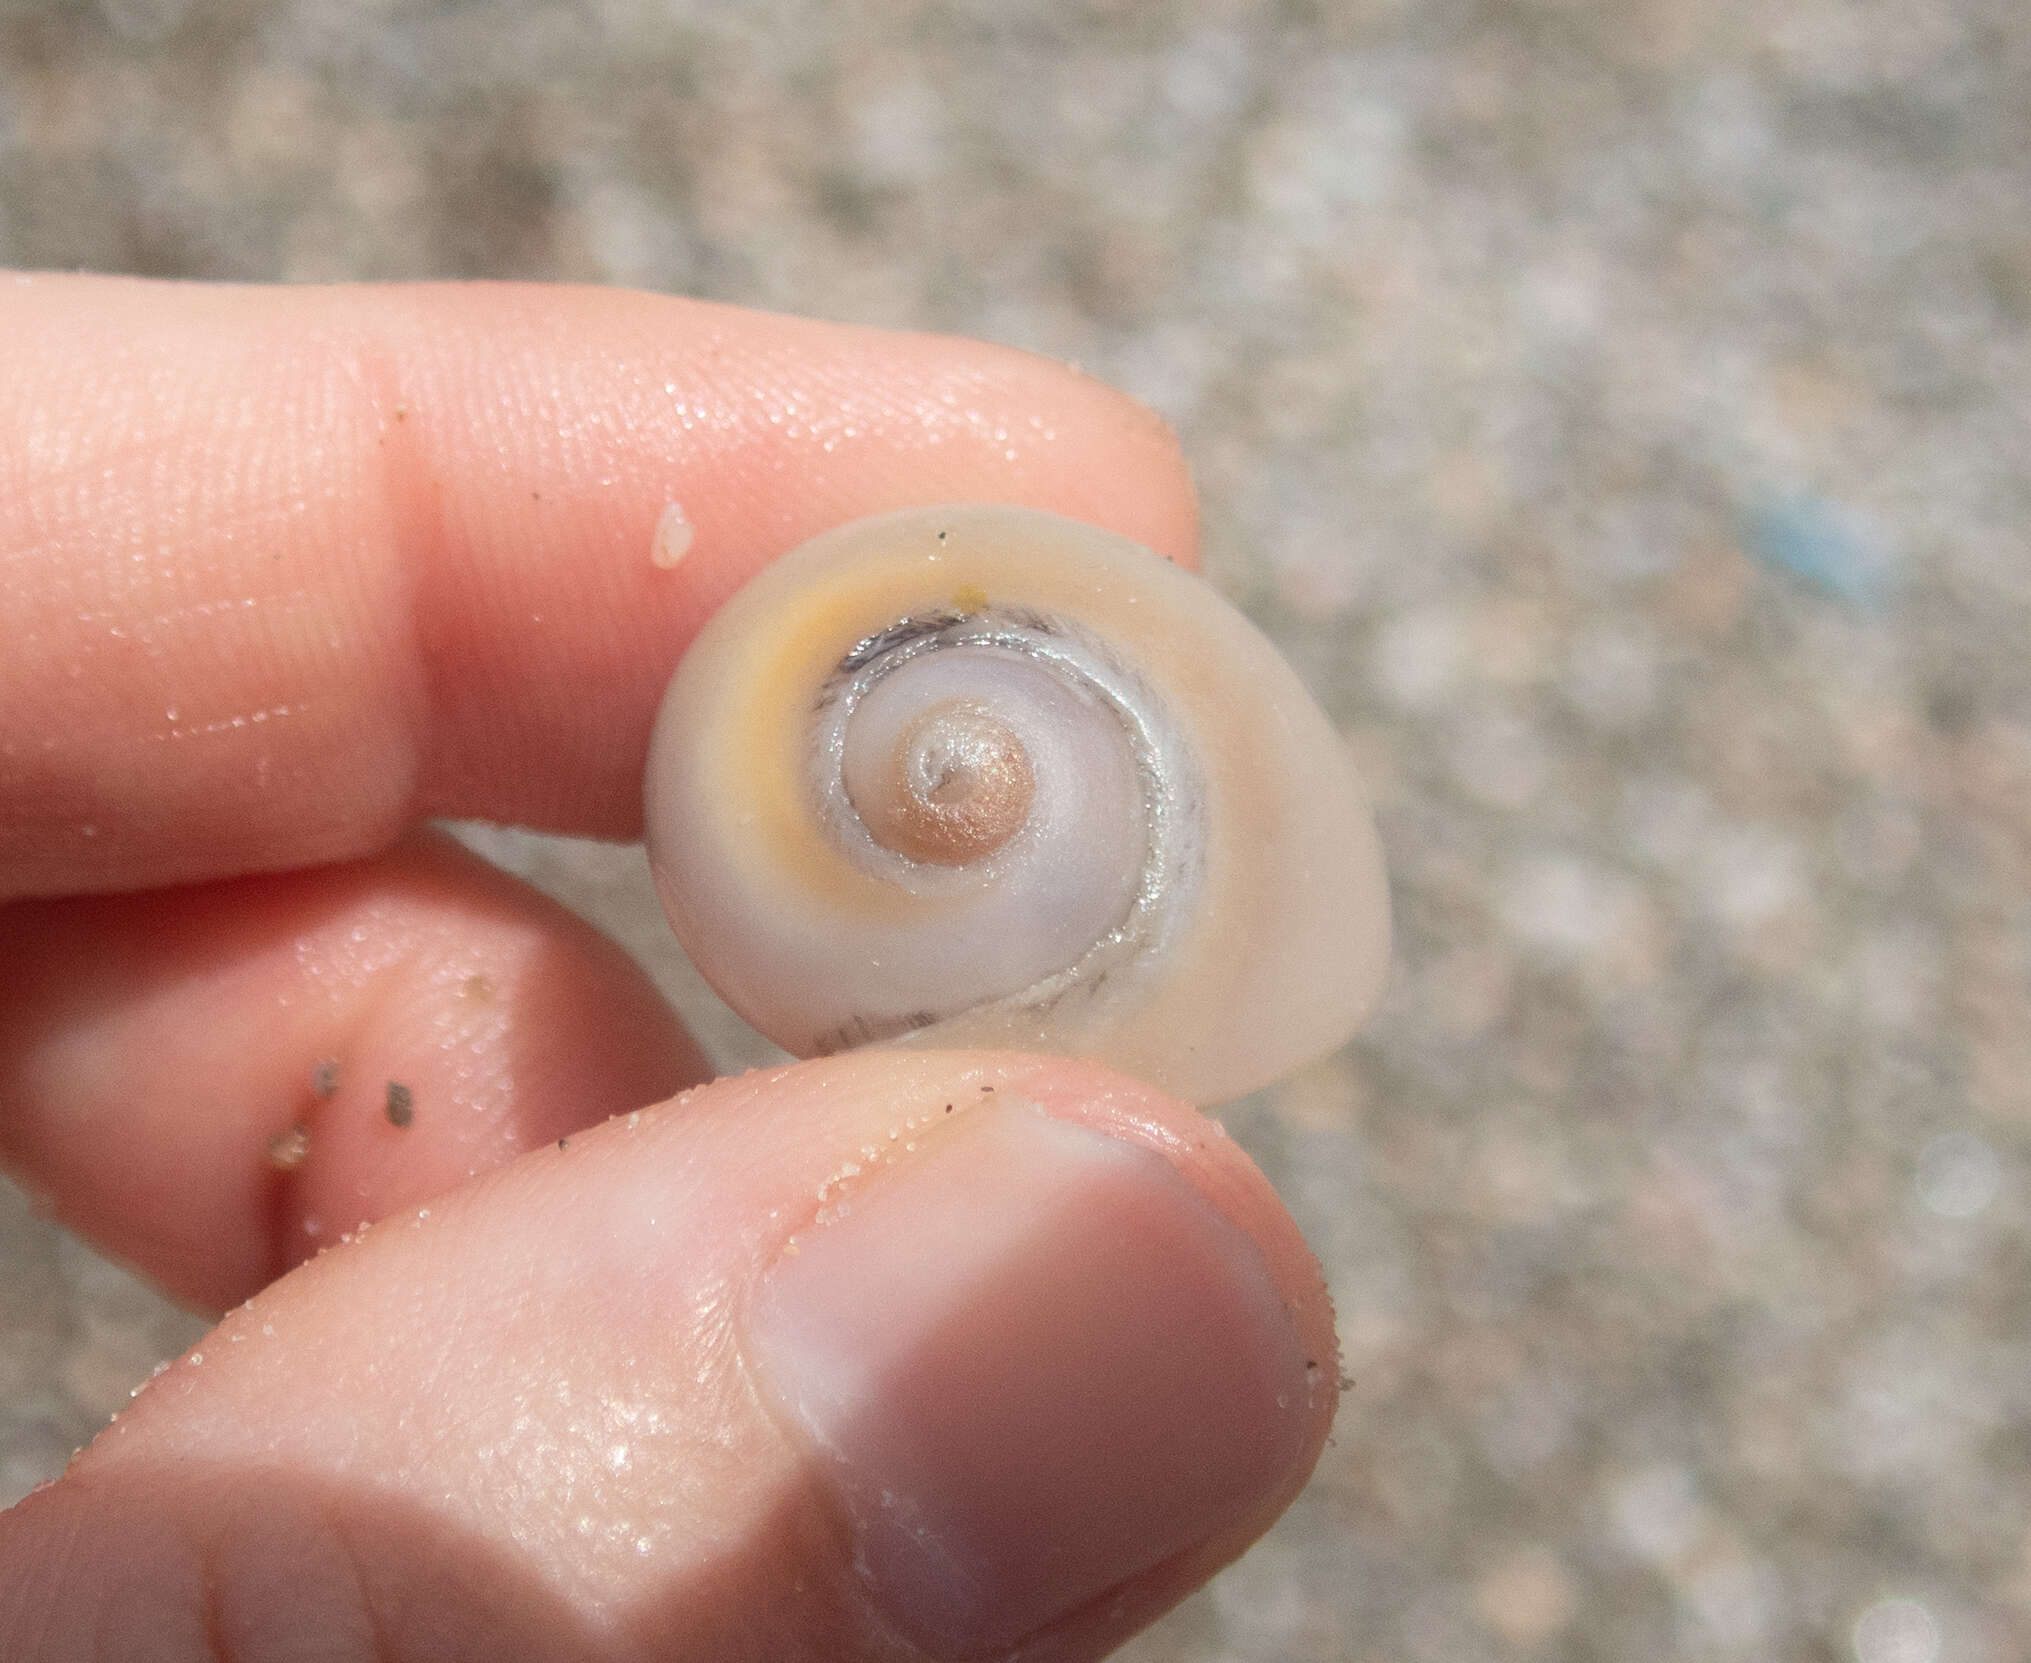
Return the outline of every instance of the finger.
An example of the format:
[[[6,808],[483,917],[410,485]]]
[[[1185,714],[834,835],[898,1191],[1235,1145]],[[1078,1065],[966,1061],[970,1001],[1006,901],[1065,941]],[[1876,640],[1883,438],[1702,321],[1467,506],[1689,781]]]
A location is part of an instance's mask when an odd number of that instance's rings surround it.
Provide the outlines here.
[[[139,895],[17,904],[0,910],[0,1153],[66,1221],[198,1307],[223,1310],[357,1224],[426,1198],[521,1152],[706,1077],[705,1062],[635,964],[585,923],[435,833],[358,864]]]
[[[1034,1663],[1097,1658],[1241,1550],[1293,1496],[1318,1455],[1335,1402],[1331,1320],[1317,1268],[1263,1180],[1216,1128],[1186,1108],[1084,1063],[1003,1055],[875,1052],[716,1084],[678,1108],[627,1116],[525,1159],[303,1267],[210,1333],[52,1486],[0,1519],[0,1651],[52,1661],[211,1658],[354,1658],[849,1660],[1020,1655]]]
[[[640,769],[656,702],[686,639],[755,567],[828,525],[893,506],[958,499],[1012,500],[1095,520],[1181,559],[1193,550],[1193,500],[1172,438],[1149,413],[1073,371],[1008,349],[795,320],[628,292],[483,285],[266,291],[40,276],[0,290],[0,779],[0,895],[141,887],[356,857],[384,846],[420,817],[455,814],[626,838],[638,831]],[[673,502],[693,529],[689,554],[667,570],[650,558],[655,527]]]

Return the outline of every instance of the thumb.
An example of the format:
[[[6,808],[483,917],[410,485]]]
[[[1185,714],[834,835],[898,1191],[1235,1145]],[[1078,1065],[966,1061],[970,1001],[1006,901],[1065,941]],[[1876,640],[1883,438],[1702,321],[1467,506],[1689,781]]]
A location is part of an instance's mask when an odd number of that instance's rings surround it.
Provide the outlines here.
[[[306,1264],[233,1314],[155,1382],[64,1476],[0,1518],[0,1656],[54,1660],[315,1659],[825,1659],[1098,1658],[1240,1552],[1297,1492],[1322,1446],[1336,1400],[1330,1312],[1316,1267],[1265,1181],[1212,1123],[1134,1083],[1077,1062],[1000,1054],[873,1052],[724,1082],[540,1150]]]

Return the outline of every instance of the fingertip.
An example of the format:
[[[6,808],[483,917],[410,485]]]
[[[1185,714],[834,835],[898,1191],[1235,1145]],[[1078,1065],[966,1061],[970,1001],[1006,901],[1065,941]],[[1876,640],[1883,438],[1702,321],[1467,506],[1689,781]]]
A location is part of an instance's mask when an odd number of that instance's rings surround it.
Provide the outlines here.
[[[832,1487],[870,1593],[904,1633],[935,1657],[981,1656],[1042,1637],[1087,1644],[1122,1614],[1191,1586],[1255,1536],[1303,1484],[1333,1411],[1315,1285],[1282,1252],[1246,1162],[1177,1107],[1090,1073],[1082,1078],[1044,1066],[961,1095],[963,1102],[920,1116],[903,1154],[849,1177],[785,1246],[761,1284],[750,1315],[750,1350],[762,1381]]]
[[[275,290],[54,277],[8,293],[8,408],[31,409],[50,442],[0,455],[18,486],[0,501],[0,547],[21,555],[0,576],[0,624],[21,661],[0,689],[0,718],[50,739],[0,770],[0,896],[133,888],[354,858],[384,846],[415,818],[456,815],[626,838],[640,828],[640,766],[657,701],[686,642],[721,601],[767,561],[834,525],[900,507],[959,501],[1014,502],[1094,521],[1189,565],[1196,555],[1195,503],[1175,438],[1146,409],[1077,371],[1007,347],[804,320],[627,291],[497,283]],[[654,531],[674,503],[692,532],[682,560],[658,563]],[[79,376],[79,363],[120,364],[122,375]]]
[[[1154,408],[1074,363],[1018,348],[998,347],[1007,377],[1000,397],[1009,407],[1050,413],[1031,420],[1029,439],[1068,458],[1056,465],[1048,489],[1013,499],[1106,527],[1195,572],[1201,563],[1199,502],[1194,474],[1176,429]],[[952,347],[980,351],[979,345],[953,340]]]
[[[0,1012],[0,1155],[37,1185],[65,1221],[199,1309],[229,1306],[344,1233],[610,1114],[651,1102],[710,1073],[700,1051],[636,964],[589,925],[436,833],[422,833],[369,862],[157,893],[18,904],[0,934],[0,979],[13,993]]]

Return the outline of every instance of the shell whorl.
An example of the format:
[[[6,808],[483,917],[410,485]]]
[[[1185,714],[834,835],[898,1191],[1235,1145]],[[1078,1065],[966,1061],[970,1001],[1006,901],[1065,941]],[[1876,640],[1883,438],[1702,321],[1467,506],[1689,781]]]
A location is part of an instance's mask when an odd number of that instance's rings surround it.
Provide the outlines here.
[[[872,1041],[1014,1045],[1101,1057],[1206,1102],[1247,1090],[1346,1036],[1373,999],[1387,939],[1386,907],[1373,831],[1335,735],[1267,643],[1207,587],[1145,550],[1095,528],[1032,511],[974,505],[894,514],[836,529],[763,570],[701,633],[673,679],[652,743],[647,806],[651,856],[666,908],[701,971],[757,1028],[801,1055]]]
[[[994,1001],[1053,1001],[1163,944],[1165,923],[1185,905],[1200,844],[1204,805],[1189,748],[1137,672],[1069,620],[985,604],[973,613],[946,611],[904,619],[850,649],[820,695],[811,734],[813,800],[837,847],[892,886],[898,901],[946,902],[940,928],[996,932],[991,976],[960,982],[902,1012],[860,1013],[849,1033],[822,1036],[820,1049],[922,1027]]]

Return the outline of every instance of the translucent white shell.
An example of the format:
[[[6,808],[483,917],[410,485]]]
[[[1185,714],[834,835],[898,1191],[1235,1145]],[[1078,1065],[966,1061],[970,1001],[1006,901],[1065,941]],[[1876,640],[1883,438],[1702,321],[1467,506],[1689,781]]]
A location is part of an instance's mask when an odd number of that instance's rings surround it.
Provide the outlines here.
[[[1127,539],[1057,516],[999,505],[959,505],[889,514],[836,528],[765,568],[710,621],[680,663],[657,720],[647,774],[646,833],[660,895],[691,958],[733,1008],[774,1041],[803,1056],[865,1043],[1008,1046],[1095,1057],[1199,1102],[1220,1102],[1266,1083],[1348,1038],[1377,998],[1388,951],[1388,899],[1371,815],[1336,732],[1265,637],[1203,582]]]

